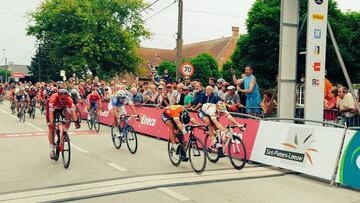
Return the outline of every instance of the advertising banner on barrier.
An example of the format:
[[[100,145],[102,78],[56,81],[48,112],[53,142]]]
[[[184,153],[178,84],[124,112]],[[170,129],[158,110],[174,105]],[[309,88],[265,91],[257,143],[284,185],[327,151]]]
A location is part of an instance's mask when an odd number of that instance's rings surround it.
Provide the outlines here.
[[[333,174],[343,135],[345,129],[324,127],[276,122],[265,121],[261,121],[251,157],[251,160],[258,162],[280,167],[302,173],[307,174],[325,179],[331,180]]]
[[[350,186],[352,187],[360,190],[360,131],[357,131],[349,130],[346,135],[344,143],[340,161],[339,164],[337,176],[337,182],[344,185]]]
[[[169,136],[168,128],[163,122],[161,116],[164,110],[159,108],[142,106],[136,106],[137,111],[140,116],[140,122],[138,122],[133,119],[129,122],[134,128],[136,132],[147,135],[167,140]],[[247,159],[249,160],[252,152],[255,139],[258,129],[260,121],[256,120],[248,119],[234,118],[240,123],[247,123],[247,131],[243,134],[243,139],[246,149]],[[103,103],[104,111],[100,113],[100,122],[107,125],[112,125],[113,121],[111,115],[107,109],[107,103]],[[87,114],[84,109],[84,105],[79,105],[80,110],[82,113],[82,118],[85,119],[87,118]],[[196,135],[200,137],[203,141],[205,139],[205,135],[203,131],[199,131],[195,130]],[[194,118],[201,123],[202,122],[198,117],[196,112],[191,112],[190,114],[192,118]],[[220,122],[225,126],[231,123],[225,118],[221,118]],[[127,113],[132,113],[131,107],[125,106]],[[235,129],[235,132],[238,132],[238,129]]]

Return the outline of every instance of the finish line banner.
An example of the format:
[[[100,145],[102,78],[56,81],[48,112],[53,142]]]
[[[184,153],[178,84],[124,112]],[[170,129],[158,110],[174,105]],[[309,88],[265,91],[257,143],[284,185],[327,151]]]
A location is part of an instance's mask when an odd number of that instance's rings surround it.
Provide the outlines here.
[[[305,125],[301,125],[286,123],[266,121],[261,121],[251,157],[251,160],[262,163],[283,168],[302,173],[307,174],[329,180],[331,180],[334,170],[342,139],[345,130],[343,129]]]

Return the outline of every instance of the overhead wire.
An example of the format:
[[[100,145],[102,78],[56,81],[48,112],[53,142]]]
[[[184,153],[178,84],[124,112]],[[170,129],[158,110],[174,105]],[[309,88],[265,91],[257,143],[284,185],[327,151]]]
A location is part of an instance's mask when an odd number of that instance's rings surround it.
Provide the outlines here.
[[[169,8],[178,1],[176,0],[174,2],[165,7],[154,14],[144,20],[145,21],[146,21],[154,17],[164,11]]]

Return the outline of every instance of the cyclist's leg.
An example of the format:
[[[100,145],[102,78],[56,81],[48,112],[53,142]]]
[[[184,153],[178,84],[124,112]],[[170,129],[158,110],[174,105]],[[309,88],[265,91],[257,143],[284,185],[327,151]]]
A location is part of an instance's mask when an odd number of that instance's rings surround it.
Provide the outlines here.
[[[54,159],[55,155],[54,135],[54,111],[49,111],[49,109],[47,109],[46,114],[46,119],[48,126],[49,129],[48,134],[48,138],[50,146],[50,158],[53,159]]]
[[[169,138],[170,142],[174,144],[176,143],[174,129],[175,125],[174,127],[174,122],[172,120],[167,114],[163,113],[162,114],[162,119],[164,123],[165,123],[168,128],[169,132]]]

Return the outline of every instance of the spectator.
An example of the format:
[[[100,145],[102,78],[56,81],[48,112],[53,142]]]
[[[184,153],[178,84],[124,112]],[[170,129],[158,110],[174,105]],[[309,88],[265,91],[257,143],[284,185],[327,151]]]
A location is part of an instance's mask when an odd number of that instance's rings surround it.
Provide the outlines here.
[[[186,94],[185,94],[183,90],[184,86],[184,84],[183,83],[179,83],[177,86],[177,90],[178,94],[177,95],[176,104],[180,105],[184,105],[184,102]]]
[[[228,110],[228,111],[233,112],[238,112],[239,108],[242,107],[240,100],[240,97],[238,93],[236,93],[236,90],[235,86],[232,85],[227,87],[227,91],[224,95],[224,103],[225,103]]]
[[[164,79],[166,83],[170,83],[172,80],[172,79],[168,73],[168,71],[169,70],[165,69],[163,75],[163,79]]]
[[[169,105],[175,105],[177,100],[177,90],[174,90],[172,85],[171,84],[167,84],[166,88],[168,101],[169,101]]]
[[[151,94],[149,96],[149,94],[144,96],[144,103],[147,104],[155,104],[159,95],[159,93],[158,93],[155,85],[150,85]],[[159,86],[158,89],[161,88],[159,89],[163,89],[163,86]]]
[[[240,89],[238,93],[245,93],[246,97],[246,112],[251,114],[260,112],[260,105],[261,99],[258,86],[256,80],[255,76],[253,74],[253,70],[252,66],[248,65],[245,68],[245,77],[241,78],[242,79],[237,80],[235,75],[233,75],[234,82],[235,81],[237,81],[237,85],[245,84],[244,85],[244,89]]]
[[[327,72],[328,71],[325,71],[325,75],[324,88],[324,95],[325,99],[331,99],[331,97],[330,93],[333,87],[333,86],[330,81],[326,78]]]
[[[193,105],[191,109],[192,110],[196,111],[202,107],[202,103],[203,104],[205,103],[206,95],[205,97],[205,92],[203,90],[201,83],[197,81],[197,82],[194,83],[195,89],[194,96]]]
[[[348,92],[346,87],[340,86],[338,90],[338,97],[337,101],[336,106],[343,115],[343,118],[348,126],[355,126],[359,124],[358,121],[357,110],[355,107],[355,101],[351,94],[349,93]]]
[[[191,83],[191,82],[190,78],[186,76],[185,78],[184,76],[184,82],[185,86],[189,86]]]
[[[205,89],[205,102],[203,103],[208,103],[217,104],[220,100],[220,98],[216,95],[215,95],[213,91],[214,91],[213,87],[209,85],[209,87],[208,85]]]
[[[335,88],[331,89],[331,90],[328,98],[324,100],[324,120],[327,121],[336,121],[337,119],[337,111],[334,110],[336,107],[338,92],[339,91]]]
[[[221,82],[221,88],[219,92],[218,91],[218,95],[220,99],[220,100],[224,101],[224,97],[226,92],[227,92],[227,87],[231,85],[227,82],[223,82],[222,84]]]
[[[190,108],[192,106],[193,98],[192,90],[192,86],[188,85],[190,86],[184,86],[183,89],[184,94],[186,95],[184,99],[184,104],[186,108]]]
[[[152,91],[153,90],[149,88],[149,86],[148,82],[144,81],[146,82],[143,82],[143,92],[144,90],[143,95],[144,99],[146,96],[151,97],[153,93]]]
[[[73,73],[71,79],[70,77],[69,81],[75,84],[78,84],[79,82],[78,78],[76,77],[76,73]]]
[[[216,81],[215,78],[209,78],[209,87],[210,85],[213,89],[212,92],[216,95],[218,96],[219,89],[218,88],[216,85]]]
[[[263,99],[261,103],[261,107],[263,111],[265,117],[266,116],[271,116],[272,114],[273,109],[275,108],[277,104],[275,100],[273,99],[273,95],[271,91],[269,90],[265,91],[264,91],[263,95]]]
[[[132,87],[131,90],[133,103],[136,105],[141,105],[144,101],[143,97],[138,91],[136,87]]]
[[[169,105],[169,100],[167,96],[168,93],[167,90],[163,90],[165,89],[161,86],[160,85],[158,89],[159,95],[159,96],[157,100],[157,104],[162,107],[170,106]]]

